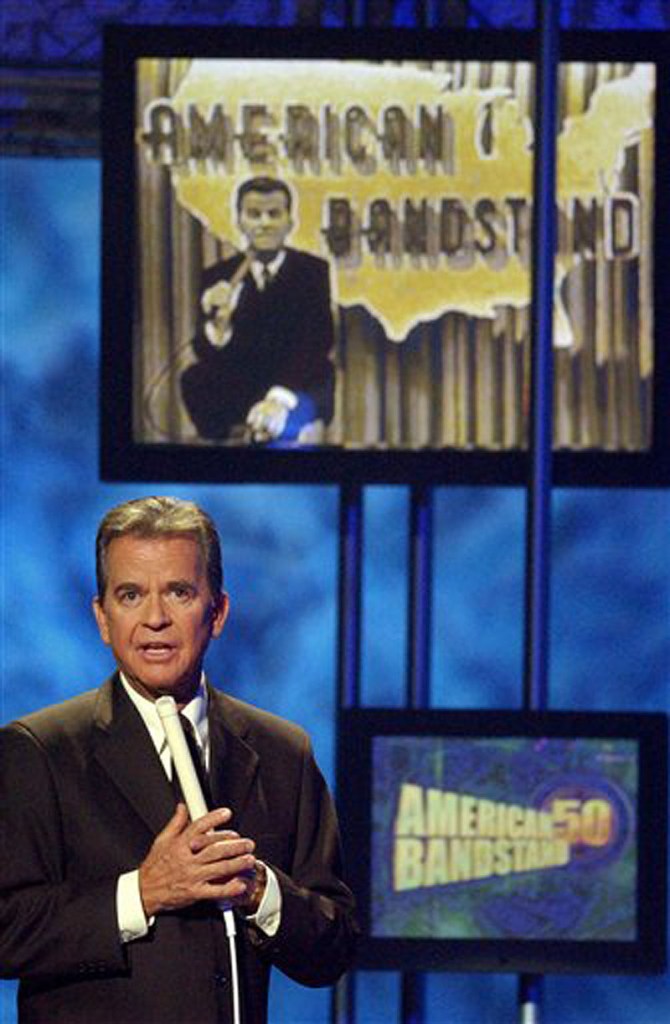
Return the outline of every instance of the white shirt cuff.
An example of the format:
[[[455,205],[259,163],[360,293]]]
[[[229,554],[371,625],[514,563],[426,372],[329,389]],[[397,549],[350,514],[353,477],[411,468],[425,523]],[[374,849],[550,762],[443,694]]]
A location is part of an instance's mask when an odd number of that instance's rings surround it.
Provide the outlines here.
[[[248,916],[247,920],[253,923],[269,937],[274,936],[278,930],[281,917],[281,892],[276,875],[271,868],[265,865],[266,877],[266,883],[265,890],[256,914]]]
[[[139,871],[135,870],[120,875],[117,881],[116,900],[117,920],[121,942],[126,943],[144,937],[153,923],[154,917],[147,921],[142,904],[139,889]],[[256,914],[246,918],[271,938],[278,931],[281,915],[281,892],[277,878],[272,869],[266,866],[266,883],[265,890]]]
[[[147,921],[141,901],[139,885],[139,870],[133,870],[119,876],[117,881],[116,898],[116,908],[119,933],[122,942],[126,943],[145,936],[153,922],[153,918]]]

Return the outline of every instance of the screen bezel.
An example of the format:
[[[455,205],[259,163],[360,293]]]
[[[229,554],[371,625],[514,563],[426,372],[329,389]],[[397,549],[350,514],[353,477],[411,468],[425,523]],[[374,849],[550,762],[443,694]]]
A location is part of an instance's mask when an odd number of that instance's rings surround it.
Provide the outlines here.
[[[519,485],[527,482],[531,461],[526,451],[443,448],[351,448],[329,445],[276,448],[137,442],[133,435],[133,305],[136,300],[137,218],[135,187],[135,61],[142,57],[226,57],[407,59],[411,58],[533,60],[534,35],[528,32],[396,30],[285,29],[112,25],[104,33],[102,112],[103,194],[102,324],[100,463],[102,479],[208,482],[344,482]],[[656,145],[655,209],[653,437],[646,451],[556,450],[553,459],[553,479],[558,486],[664,486],[670,484],[670,433],[667,410],[670,406],[670,345],[662,345],[663,325],[670,321],[670,293],[662,286],[669,273],[666,240],[670,230],[669,188],[660,184],[670,180],[670,156],[661,145]],[[561,38],[561,57],[567,60],[655,61],[658,75],[656,137],[660,140],[670,128],[670,70],[663,61],[659,33],[563,32]]]
[[[552,712],[348,709],[341,711],[339,720],[337,794],[344,846],[346,876],[356,897],[362,931],[357,964],[362,969],[471,971],[529,973],[660,973],[666,968],[667,820],[667,716],[662,713]],[[638,859],[637,905],[638,935],[634,941],[586,941],[497,939],[397,939],[370,936],[370,884],[374,865],[371,861],[371,759],[373,738],[380,736],[430,736],[452,737],[625,738],[639,742]]]

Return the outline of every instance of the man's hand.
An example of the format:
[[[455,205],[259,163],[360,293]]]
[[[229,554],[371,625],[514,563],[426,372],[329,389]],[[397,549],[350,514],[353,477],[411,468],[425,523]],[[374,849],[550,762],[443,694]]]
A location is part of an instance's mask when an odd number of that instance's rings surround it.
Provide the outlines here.
[[[219,312],[223,312],[229,315],[235,307],[241,288],[239,284],[234,285],[229,282],[224,280],[220,280],[202,293],[201,300],[201,306],[204,313],[208,316]]]
[[[227,281],[218,281],[201,295],[201,307],[207,319],[204,326],[204,332],[209,342],[216,347],[224,347],[231,338],[232,332],[230,321],[233,312],[236,306],[241,288],[241,284],[233,284]]]
[[[252,433],[254,441],[265,442],[279,438],[284,431],[290,410],[286,404],[276,398],[267,397],[253,405],[248,414],[246,422]]]
[[[257,863],[253,853],[255,843],[231,830],[216,831],[230,821],[232,814],[228,808],[215,809],[191,824],[185,805],[179,803],[171,819],[155,839],[139,870],[140,895],[147,918],[163,910],[173,910],[190,905],[200,900],[225,901],[248,910],[253,904],[257,887]]]

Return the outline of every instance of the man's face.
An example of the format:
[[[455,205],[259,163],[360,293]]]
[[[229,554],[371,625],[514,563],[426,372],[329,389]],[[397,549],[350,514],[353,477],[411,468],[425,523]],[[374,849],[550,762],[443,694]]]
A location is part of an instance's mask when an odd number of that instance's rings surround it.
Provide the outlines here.
[[[261,255],[274,253],[281,249],[287,236],[293,225],[286,195],[281,191],[266,193],[251,191],[243,196],[238,216],[239,226],[249,245]]]
[[[131,685],[142,695],[153,700],[165,693],[174,696],[178,704],[185,704],[191,699],[199,683],[203,657],[211,637],[220,636],[229,610],[227,595],[212,596],[207,579],[205,561],[197,541],[189,537],[169,536],[152,539],[127,535],[112,540],[107,550],[107,585],[103,602],[96,597],[93,603],[94,612],[103,642],[111,646],[118,665]]]

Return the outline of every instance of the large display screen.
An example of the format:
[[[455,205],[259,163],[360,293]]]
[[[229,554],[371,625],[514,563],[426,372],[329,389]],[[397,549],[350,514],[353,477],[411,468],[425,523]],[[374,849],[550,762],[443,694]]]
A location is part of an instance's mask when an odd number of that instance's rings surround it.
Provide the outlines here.
[[[365,920],[363,963],[375,966],[402,966],[408,954],[424,967],[565,970],[657,970],[664,957],[665,718],[651,715],[475,713],[350,711],[343,715],[341,737],[344,832]]]
[[[138,472],[170,466],[187,479],[216,466],[215,477],[295,473],[335,480],[356,471],[369,478],[522,481],[529,419],[535,73],[529,36],[350,33],[250,33],[115,27],[108,35],[105,68],[105,348],[103,393],[112,390],[116,415],[103,423],[103,463]],[[572,482],[622,482],[654,463],[664,436],[656,393],[668,367],[658,345],[657,234],[667,220],[656,141],[665,101],[662,73],[644,39],[631,54],[594,38],[566,38],[559,74],[554,325],[554,439],[559,474]]]

